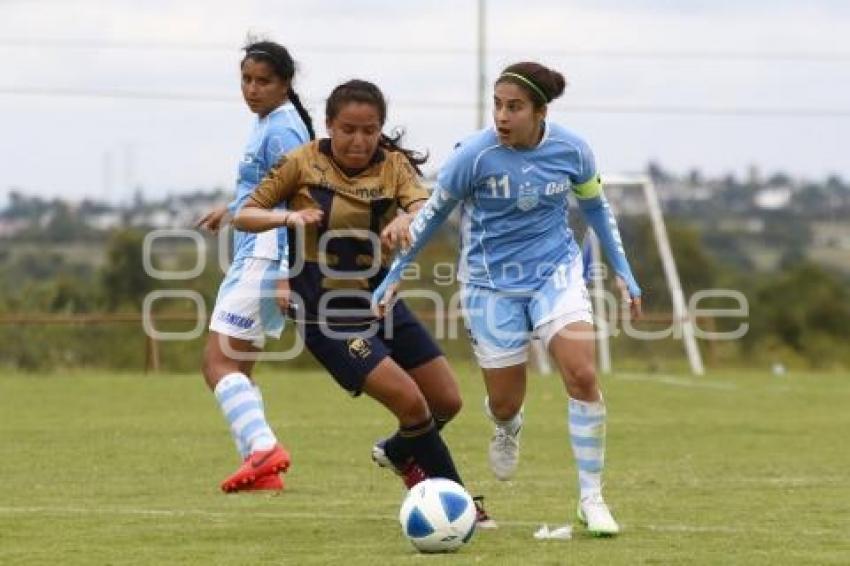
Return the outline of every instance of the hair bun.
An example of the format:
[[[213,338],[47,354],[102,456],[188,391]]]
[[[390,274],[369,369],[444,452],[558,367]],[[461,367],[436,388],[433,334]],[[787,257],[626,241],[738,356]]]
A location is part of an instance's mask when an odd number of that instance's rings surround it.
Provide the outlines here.
[[[566,79],[560,72],[535,62],[520,62],[508,66],[502,72],[497,82],[510,81],[525,89],[533,100],[544,104],[548,103],[562,95],[566,87]],[[541,101],[541,95],[545,99]]]

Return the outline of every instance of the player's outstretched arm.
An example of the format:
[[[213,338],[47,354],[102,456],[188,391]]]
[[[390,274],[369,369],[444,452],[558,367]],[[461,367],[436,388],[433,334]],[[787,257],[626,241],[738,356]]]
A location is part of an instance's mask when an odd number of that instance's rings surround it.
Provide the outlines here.
[[[412,204],[407,211],[396,216],[382,231],[380,236],[383,244],[391,250],[400,249],[405,249],[411,246],[412,242],[410,232],[410,227],[412,222],[419,210],[424,206],[426,199],[423,199]]]
[[[588,223],[593,229],[598,238],[607,258],[624,285],[624,289],[632,306],[632,314],[635,318],[640,315],[640,304],[641,290],[633,274],[624,250],[616,219],[605,196],[600,187],[596,195],[586,198],[578,198],[579,207]]]
[[[318,209],[308,209],[296,211],[277,209],[266,209],[254,200],[249,199],[233,220],[234,227],[247,232],[261,232],[280,227],[294,227],[317,223],[322,220],[323,212]]]
[[[221,205],[209,210],[196,224],[196,228],[203,228],[215,233],[226,223],[226,218],[229,212],[229,209],[227,205]]]
[[[425,245],[459,202],[446,191],[437,186],[429,198],[417,213],[410,226],[409,232],[410,238],[410,246],[400,251],[393,262],[387,275],[383,281],[374,292],[372,301],[373,309],[379,316],[383,316],[392,300],[404,269]]]

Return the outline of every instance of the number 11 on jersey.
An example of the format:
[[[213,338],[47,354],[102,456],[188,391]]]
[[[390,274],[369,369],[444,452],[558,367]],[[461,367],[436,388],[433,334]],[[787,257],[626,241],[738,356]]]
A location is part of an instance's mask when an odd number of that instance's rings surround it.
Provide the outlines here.
[[[497,179],[498,178],[492,176],[487,178],[487,184],[491,191],[491,196],[497,198],[501,197],[506,198],[510,198],[510,182],[508,174],[506,173]],[[499,195],[499,190],[500,188],[503,194]]]

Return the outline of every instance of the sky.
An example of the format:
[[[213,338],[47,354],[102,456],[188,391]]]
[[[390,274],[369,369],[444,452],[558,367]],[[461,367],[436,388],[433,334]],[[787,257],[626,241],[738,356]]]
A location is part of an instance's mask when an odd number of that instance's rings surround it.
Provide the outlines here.
[[[323,134],[323,101],[334,85],[356,76],[379,83],[390,103],[387,127],[404,126],[407,145],[431,153],[426,171],[436,171],[455,143],[477,129],[477,0],[240,0],[0,0],[0,205],[12,190],[38,196],[128,202],[137,188],[148,197],[235,185],[236,165],[254,119],[240,98],[238,67],[241,47],[251,33],[286,44],[299,64],[295,86]],[[850,179],[850,33],[850,3],[843,0],[522,0],[486,0],[486,79],[489,86],[503,67],[518,60],[537,60],[562,72],[570,83],[564,96],[549,106],[550,117],[589,140],[603,174],[642,171],[651,159],[678,174],[697,168],[709,175],[746,175],[753,164],[765,175],[778,171],[816,180],[835,173]]]

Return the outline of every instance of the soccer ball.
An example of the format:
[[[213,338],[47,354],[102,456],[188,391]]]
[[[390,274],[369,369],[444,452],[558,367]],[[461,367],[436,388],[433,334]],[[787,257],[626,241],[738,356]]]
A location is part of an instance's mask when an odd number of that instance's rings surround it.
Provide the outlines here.
[[[433,478],[422,481],[410,489],[401,507],[399,517],[403,533],[418,551],[425,553],[450,552],[456,550],[473,536],[476,520],[476,511],[472,498],[462,486],[450,480],[442,478]]]

